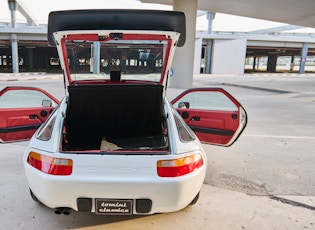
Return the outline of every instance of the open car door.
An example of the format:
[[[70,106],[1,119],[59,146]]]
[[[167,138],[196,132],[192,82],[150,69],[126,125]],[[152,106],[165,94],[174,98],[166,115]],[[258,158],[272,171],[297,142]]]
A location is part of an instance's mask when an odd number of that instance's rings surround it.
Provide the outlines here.
[[[228,146],[232,145],[240,135],[244,129],[247,123],[247,115],[245,110],[237,100],[224,90],[220,88],[196,88],[194,89],[190,89],[182,93],[171,102],[186,123],[195,133],[200,140],[200,141],[204,143]]]
[[[0,143],[9,142],[23,140],[27,140],[31,138],[34,133],[44,121],[48,118],[50,114],[59,103],[59,101],[55,98],[46,92],[40,89],[32,87],[5,87],[0,93]]]

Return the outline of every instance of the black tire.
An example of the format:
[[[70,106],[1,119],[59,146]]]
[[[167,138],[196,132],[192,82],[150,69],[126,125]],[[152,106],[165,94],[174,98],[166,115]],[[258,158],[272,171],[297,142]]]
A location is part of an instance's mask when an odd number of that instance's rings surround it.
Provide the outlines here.
[[[200,192],[198,192],[194,199],[191,201],[190,205],[192,205],[196,204],[199,198],[199,196]]]

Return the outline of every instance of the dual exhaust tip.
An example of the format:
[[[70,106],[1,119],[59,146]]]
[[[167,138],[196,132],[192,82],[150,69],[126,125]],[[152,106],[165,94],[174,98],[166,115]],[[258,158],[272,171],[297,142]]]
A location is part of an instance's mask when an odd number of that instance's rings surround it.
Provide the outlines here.
[[[54,212],[56,214],[61,215],[59,214],[69,215],[71,213],[72,209],[70,208],[62,207],[58,207],[60,208],[56,208]]]

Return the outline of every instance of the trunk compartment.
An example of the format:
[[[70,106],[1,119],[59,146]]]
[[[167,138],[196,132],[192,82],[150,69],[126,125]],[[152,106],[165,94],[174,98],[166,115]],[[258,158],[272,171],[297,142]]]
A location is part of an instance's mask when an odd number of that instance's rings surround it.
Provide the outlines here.
[[[131,84],[106,84],[102,85],[88,84],[67,86],[69,94],[64,127],[64,136],[62,148],[63,151],[80,151],[99,150],[103,151],[122,150],[126,151],[131,150],[168,150],[167,128],[164,116],[163,85]]]

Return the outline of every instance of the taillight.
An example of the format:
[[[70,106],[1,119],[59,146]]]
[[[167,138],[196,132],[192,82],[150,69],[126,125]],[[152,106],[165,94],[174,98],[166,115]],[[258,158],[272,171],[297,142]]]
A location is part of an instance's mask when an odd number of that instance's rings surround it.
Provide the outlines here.
[[[28,164],[41,171],[48,174],[55,175],[71,175],[72,171],[72,167],[73,163],[71,159],[61,158],[56,158],[47,156],[34,152],[31,151],[28,156],[27,160]]]
[[[161,160],[157,162],[157,172],[160,177],[176,177],[185,175],[199,168],[203,165],[203,160],[200,154],[195,154],[193,155],[177,159],[169,160]]]

